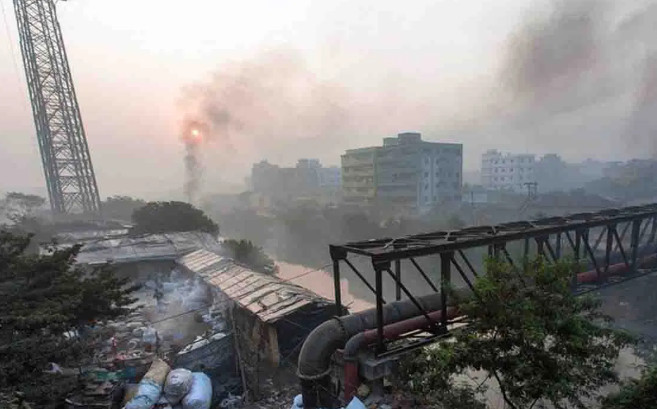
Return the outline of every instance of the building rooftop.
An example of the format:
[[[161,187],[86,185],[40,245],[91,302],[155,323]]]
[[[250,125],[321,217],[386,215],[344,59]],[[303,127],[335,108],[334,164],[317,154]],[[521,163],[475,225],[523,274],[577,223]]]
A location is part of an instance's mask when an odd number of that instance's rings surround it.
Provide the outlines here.
[[[219,290],[229,298],[255,315],[264,322],[274,322],[305,306],[312,304],[318,304],[324,306],[333,305],[330,301],[316,294],[309,290],[282,280],[278,277],[253,271],[231,259],[206,250],[197,250],[177,260],[177,264],[200,277],[209,285]]]
[[[384,137],[382,141],[383,141],[381,146],[374,146],[350,149],[346,149],[346,154],[363,153],[371,151],[375,151],[384,148],[421,144],[436,144],[458,146],[463,146],[459,143],[428,141],[422,139],[421,133],[417,132],[404,132],[397,135],[398,136]]]
[[[80,264],[98,265],[108,263],[119,264],[143,261],[159,261],[174,260],[186,254],[199,249],[206,249],[214,251],[220,251],[221,247],[217,239],[212,234],[197,232],[178,232],[176,233],[155,234],[132,237],[128,236],[92,241],[84,243],[75,261]]]

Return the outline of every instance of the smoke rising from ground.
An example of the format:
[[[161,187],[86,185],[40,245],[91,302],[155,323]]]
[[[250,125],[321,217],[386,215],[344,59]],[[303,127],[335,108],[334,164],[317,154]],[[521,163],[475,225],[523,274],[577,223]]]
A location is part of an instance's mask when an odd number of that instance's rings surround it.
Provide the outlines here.
[[[185,147],[185,154],[184,158],[185,170],[184,194],[189,203],[196,204],[199,196],[203,171],[203,167],[200,148],[208,131],[208,127],[203,123],[194,120],[186,119],[183,122],[181,138]]]

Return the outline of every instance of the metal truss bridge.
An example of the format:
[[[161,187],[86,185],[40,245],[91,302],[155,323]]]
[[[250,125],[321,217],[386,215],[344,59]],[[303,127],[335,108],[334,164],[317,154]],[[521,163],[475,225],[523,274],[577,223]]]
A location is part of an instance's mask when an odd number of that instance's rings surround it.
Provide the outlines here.
[[[476,226],[454,231],[443,231],[392,238],[362,241],[330,246],[335,288],[336,311],[343,313],[340,281],[345,269],[356,275],[374,295],[376,300],[376,330],[373,344],[376,357],[389,356],[429,343],[446,334],[456,319],[445,313],[435,315],[436,311],[426,311],[419,300],[420,296],[409,288],[409,284],[420,282],[430,293],[439,294],[442,313],[446,312],[450,303],[448,288],[460,285],[472,289],[474,280],[484,272],[482,260],[474,260],[473,253],[506,261],[515,268],[523,268],[527,260],[539,256],[551,263],[566,258],[576,261],[584,270],[579,272],[573,271],[572,288],[576,294],[591,291],[650,273],[644,268],[656,264],[657,204],[645,205],[529,221],[521,221],[489,226]],[[384,305],[388,302],[403,299],[411,301],[417,309],[417,319],[424,320],[418,329],[405,334],[396,333],[392,336],[384,328]],[[373,273],[358,267],[347,257],[353,255],[369,259]],[[384,278],[394,285],[394,300],[385,299]],[[374,277],[373,284],[366,276]]]

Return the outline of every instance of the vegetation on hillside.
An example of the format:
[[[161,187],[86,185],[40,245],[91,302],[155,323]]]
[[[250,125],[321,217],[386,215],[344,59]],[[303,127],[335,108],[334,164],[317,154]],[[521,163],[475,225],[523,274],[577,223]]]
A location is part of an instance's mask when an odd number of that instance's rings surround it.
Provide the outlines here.
[[[272,210],[270,214],[261,214],[249,209],[236,209],[226,213],[218,213],[214,216],[220,220],[223,234],[230,237],[252,241],[255,245],[264,247],[280,260],[314,266],[326,265],[328,256],[327,249],[329,244],[383,237],[397,237],[409,234],[446,229],[456,229],[466,225],[464,219],[453,211],[435,210],[419,218],[415,218],[399,216],[395,217],[349,206],[325,206],[309,204],[299,204]]]

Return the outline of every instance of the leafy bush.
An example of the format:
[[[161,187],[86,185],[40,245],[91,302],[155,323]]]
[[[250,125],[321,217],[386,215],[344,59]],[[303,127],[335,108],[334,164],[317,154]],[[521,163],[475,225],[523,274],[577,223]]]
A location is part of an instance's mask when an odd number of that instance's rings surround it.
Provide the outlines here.
[[[530,408],[540,402],[547,402],[554,408],[586,408],[585,402],[594,397],[601,386],[617,381],[614,365],[621,349],[634,341],[629,335],[606,325],[608,318],[598,311],[599,301],[587,296],[577,297],[571,293],[570,280],[575,267],[570,263],[549,264],[540,258],[528,264],[526,271],[519,271],[516,267],[493,260],[488,261],[486,275],[479,278],[475,284],[475,296],[460,302],[459,307],[469,320],[468,325],[455,331],[453,339],[427,349],[407,362],[408,384],[417,393],[439,396],[454,387],[454,376],[473,371],[483,371],[488,379],[494,379],[508,407],[513,409]]]
[[[134,211],[132,217],[134,225],[130,233],[137,234],[147,234],[191,231],[200,231],[209,233],[215,235],[219,234],[219,226],[202,211],[188,203],[173,201],[168,202],[150,202]]]

